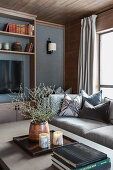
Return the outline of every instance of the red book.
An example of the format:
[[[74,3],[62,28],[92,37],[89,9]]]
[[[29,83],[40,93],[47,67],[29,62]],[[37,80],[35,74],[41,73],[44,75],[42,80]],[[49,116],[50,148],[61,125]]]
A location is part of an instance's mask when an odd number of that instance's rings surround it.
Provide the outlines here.
[[[19,26],[20,25],[16,24],[16,33],[19,33]]]
[[[13,32],[12,29],[12,23],[9,23],[9,32]]]
[[[12,32],[15,33],[16,31],[16,24],[12,24]]]
[[[19,34],[21,34],[21,27],[20,23],[18,27],[19,29]]]
[[[31,30],[30,35],[32,35],[33,25],[31,25]]]

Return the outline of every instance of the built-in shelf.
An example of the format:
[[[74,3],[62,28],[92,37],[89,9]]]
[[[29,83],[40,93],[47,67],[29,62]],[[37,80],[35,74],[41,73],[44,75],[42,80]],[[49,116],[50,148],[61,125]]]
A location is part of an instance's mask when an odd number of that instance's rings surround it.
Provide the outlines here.
[[[9,56],[10,59],[12,53],[13,54],[20,56],[18,55],[25,55],[27,58],[29,55],[30,63],[29,61],[30,66],[30,70],[29,68],[30,74],[30,80],[29,85],[30,83],[30,88],[32,88],[36,87],[36,20],[37,16],[35,15],[33,15],[25,13],[12,10],[1,8],[0,9],[0,17],[4,17],[6,18],[13,19],[15,20],[15,24],[18,24],[19,23],[18,20],[21,21],[27,22],[27,24],[30,23],[28,24],[33,24],[34,26],[34,35],[31,36],[31,35],[17,33],[2,31],[4,30],[0,30],[0,35],[5,36],[3,37],[7,36],[6,37],[11,39],[15,41],[17,41],[11,38],[15,37],[19,38],[23,38],[25,42],[25,39],[28,39],[30,43],[31,42],[32,42],[34,46],[34,50],[33,53],[29,52],[10,51],[4,50],[0,50],[0,53],[3,54],[7,54],[7,58]],[[17,19],[17,23],[16,21]],[[4,22],[3,23],[4,25]]]
[[[34,38],[35,36],[33,34],[33,36],[25,34],[13,33],[12,32],[0,31],[0,35],[11,36],[15,37],[28,38]]]
[[[4,50],[0,50],[0,53],[6,53],[11,54],[15,54],[28,55],[34,55],[35,53],[28,52],[24,52],[14,51]]]

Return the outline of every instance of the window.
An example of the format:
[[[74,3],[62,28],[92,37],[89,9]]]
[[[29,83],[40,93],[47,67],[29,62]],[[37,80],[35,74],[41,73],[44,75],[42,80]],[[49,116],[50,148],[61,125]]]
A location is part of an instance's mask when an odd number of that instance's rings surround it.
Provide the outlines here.
[[[100,34],[100,89],[102,89],[103,93],[103,97],[107,96],[108,97],[113,98],[113,32],[106,32],[108,33]]]

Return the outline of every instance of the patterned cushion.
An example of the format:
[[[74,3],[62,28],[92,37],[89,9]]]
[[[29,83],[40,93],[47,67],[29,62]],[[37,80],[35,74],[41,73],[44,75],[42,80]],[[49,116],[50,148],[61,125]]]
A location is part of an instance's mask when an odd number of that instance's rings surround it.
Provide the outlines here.
[[[82,100],[82,104],[83,102],[82,106],[84,103],[86,99],[89,103],[90,103],[95,106],[101,103],[102,101],[102,90],[96,93],[89,96],[84,90],[81,90]]]
[[[60,110],[61,112],[61,108],[64,98],[64,94],[52,94],[51,97],[51,105],[54,110],[55,108],[56,114],[59,114]],[[79,95],[73,94],[69,94],[68,96],[72,99],[73,99],[77,96]],[[82,104],[82,100],[81,98],[81,102]]]
[[[110,101],[103,103],[102,103],[98,105],[94,106],[87,101],[85,101],[84,105],[82,109],[83,110],[80,110],[79,114],[79,118],[82,118],[96,120],[102,122],[108,123],[110,122],[109,119],[109,111]]]
[[[72,99],[67,95],[65,95],[61,109],[61,111],[59,115],[60,116],[73,116],[78,117],[78,113],[81,107],[81,102],[82,104],[81,100],[81,96],[77,96],[73,99]]]

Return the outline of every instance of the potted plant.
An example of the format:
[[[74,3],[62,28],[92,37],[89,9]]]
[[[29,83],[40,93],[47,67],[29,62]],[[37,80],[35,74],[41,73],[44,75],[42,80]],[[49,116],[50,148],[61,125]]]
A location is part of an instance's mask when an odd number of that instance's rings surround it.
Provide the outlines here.
[[[48,121],[55,115],[55,111],[54,108],[51,107],[50,96],[54,91],[54,86],[52,89],[51,85],[49,88],[48,86],[46,87],[43,83],[42,85],[40,84],[39,86],[33,89],[27,89],[28,93],[28,97],[27,98],[24,92],[23,94],[23,89],[21,85],[20,87],[20,91],[19,93],[15,98],[13,94],[13,99],[12,103],[16,106],[19,104],[17,103],[21,103],[20,106],[20,110],[22,114],[26,119],[30,119],[31,121],[29,131],[29,139],[33,141],[38,141],[39,139],[39,134],[42,133],[49,133],[49,128]]]

